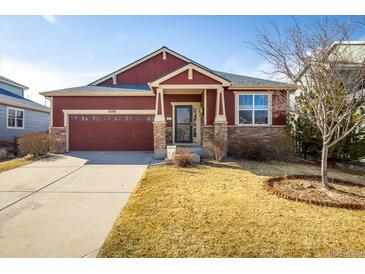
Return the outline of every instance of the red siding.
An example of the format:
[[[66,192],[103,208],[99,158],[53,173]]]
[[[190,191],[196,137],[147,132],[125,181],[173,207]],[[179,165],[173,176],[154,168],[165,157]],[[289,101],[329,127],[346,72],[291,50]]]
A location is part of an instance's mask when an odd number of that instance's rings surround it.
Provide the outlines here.
[[[171,102],[202,102],[202,95],[198,94],[183,94],[179,95],[175,94],[165,94],[164,97],[164,103],[165,117],[171,117],[171,119],[172,119],[173,115]],[[172,126],[172,120],[169,120],[166,119],[167,126]]]
[[[60,127],[64,125],[64,116],[62,110],[65,109],[155,109],[155,96],[148,96],[144,97],[140,96],[132,96],[128,97],[124,96],[120,97],[108,96],[104,97],[100,96],[101,97],[73,96],[68,97],[53,97],[53,126]]]
[[[99,84],[101,85],[109,85],[113,84],[113,80],[114,79],[110,78],[106,80],[103,82]]]
[[[215,117],[216,101],[216,90],[207,90],[207,108],[205,111],[205,113],[207,117],[207,123],[208,125],[212,125],[214,122]]]
[[[273,93],[272,98],[272,105],[273,103],[272,110],[272,119],[273,125],[284,125],[286,124],[287,112],[287,100],[286,91],[277,91]]]
[[[116,76],[116,80],[117,84],[145,84],[153,81],[187,64],[187,62],[168,53],[166,53],[166,58],[164,61],[162,53],[161,53],[121,73]]]
[[[193,79],[189,80],[188,77],[188,70],[185,71],[172,77],[161,83],[162,84],[219,84],[221,83],[197,71],[193,71]]]
[[[227,121],[229,125],[234,125],[235,123],[235,105],[234,92],[226,89],[224,92],[225,96],[225,105]]]

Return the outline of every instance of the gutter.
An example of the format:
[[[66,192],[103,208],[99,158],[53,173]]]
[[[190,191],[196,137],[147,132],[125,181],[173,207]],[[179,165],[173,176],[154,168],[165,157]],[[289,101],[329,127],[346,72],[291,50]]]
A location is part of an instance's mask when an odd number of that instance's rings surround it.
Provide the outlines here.
[[[287,84],[289,85],[281,85],[283,86],[275,85],[267,85],[263,86],[263,85],[258,86],[252,85],[254,86],[232,86],[228,87],[228,90],[281,90],[294,91],[298,89],[299,88],[295,85]]]
[[[41,92],[40,94],[46,97],[61,96],[155,96],[154,92],[149,91],[145,92],[105,92],[107,91],[101,92],[59,92],[55,91],[57,92]]]
[[[12,101],[2,100],[0,100],[0,104],[2,104],[8,106],[19,107],[24,109],[33,110],[35,111],[49,113],[50,111],[50,109],[44,106],[40,107],[33,106],[21,103],[16,103]]]

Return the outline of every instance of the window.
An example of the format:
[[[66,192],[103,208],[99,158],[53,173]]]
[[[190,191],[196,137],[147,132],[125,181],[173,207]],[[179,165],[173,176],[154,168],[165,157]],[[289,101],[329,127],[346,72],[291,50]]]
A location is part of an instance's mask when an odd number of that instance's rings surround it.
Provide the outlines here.
[[[247,94],[243,95],[238,95],[238,124],[245,125],[265,125],[269,124],[269,95],[265,94]]]
[[[20,109],[12,108],[8,107],[7,110],[7,127],[10,128],[18,128],[23,129],[24,127],[24,110]]]

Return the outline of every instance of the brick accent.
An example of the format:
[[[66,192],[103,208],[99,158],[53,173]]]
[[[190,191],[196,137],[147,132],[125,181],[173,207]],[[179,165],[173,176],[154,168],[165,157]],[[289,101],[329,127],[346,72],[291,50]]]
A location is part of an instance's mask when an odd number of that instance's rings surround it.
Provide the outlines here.
[[[234,149],[235,145],[244,143],[245,142],[260,142],[264,147],[264,153],[271,157],[276,152],[274,148],[276,140],[288,140],[289,136],[287,132],[285,127],[281,126],[228,126],[228,133],[229,145],[230,149]]]
[[[52,153],[61,154],[66,152],[66,142],[67,132],[66,127],[51,127],[49,128],[50,142],[50,152]]]
[[[166,122],[153,122],[154,128],[154,155],[156,159],[164,159],[166,156]]]

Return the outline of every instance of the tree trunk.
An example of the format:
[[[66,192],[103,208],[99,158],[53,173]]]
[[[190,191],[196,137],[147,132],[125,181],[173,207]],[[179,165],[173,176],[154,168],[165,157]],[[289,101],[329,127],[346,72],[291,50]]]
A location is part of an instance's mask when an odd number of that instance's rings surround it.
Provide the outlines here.
[[[328,171],[327,167],[328,157],[328,152],[329,148],[327,145],[323,145],[322,150],[321,167],[321,172],[322,186],[327,189],[330,189],[330,187],[328,183],[328,179],[327,175]]]

